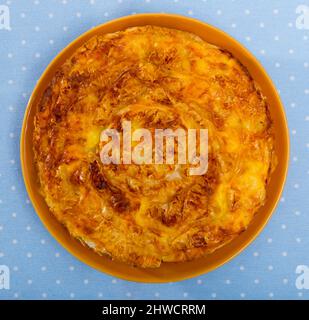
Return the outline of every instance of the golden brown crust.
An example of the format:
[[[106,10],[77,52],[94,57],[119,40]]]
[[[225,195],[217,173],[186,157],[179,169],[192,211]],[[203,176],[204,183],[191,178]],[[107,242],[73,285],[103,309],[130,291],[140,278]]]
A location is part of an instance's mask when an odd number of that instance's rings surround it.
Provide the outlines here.
[[[191,34],[175,30],[151,26],[144,26],[93,38],[75,52],[57,72],[40,101],[35,119],[34,150],[42,192],[51,210],[57,219],[66,226],[69,232],[99,253],[141,267],[158,267],[164,261],[184,261],[200,257],[215,250],[230,241],[247,228],[254,215],[266,200],[265,187],[274,166],[273,137],[271,120],[269,116],[266,101],[245,68],[229,53],[205,42]],[[189,176],[187,165],[102,165],[99,156],[99,135],[107,127],[121,129],[124,120],[132,120],[133,126],[147,128],[207,128],[209,136],[209,160],[207,173],[202,176]]]

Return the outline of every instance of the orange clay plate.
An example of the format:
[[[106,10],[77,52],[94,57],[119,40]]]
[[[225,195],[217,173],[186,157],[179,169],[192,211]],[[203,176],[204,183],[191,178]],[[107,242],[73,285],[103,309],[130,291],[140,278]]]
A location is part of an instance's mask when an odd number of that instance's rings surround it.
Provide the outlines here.
[[[168,282],[186,279],[211,271],[227,262],[249,245],[261,231],[267,222],[276,206],[283,188],[287,172],[289,152],[289,141],[287,124],[282,104],[273,83],[259,62],[241,45],[235,40],[223,32],[205,23],[186,17],[167,14],[142,14],[119,18],[94,28],[82,35],[70,44],[52,61],[43,74],[37,84],[30,99],[25,113],[20,142],[21,163],[24,180],[29,196],[38,215],[48,230],[63,246],[77,258],[96,269],[114,276],[133,281],[144,282]],[[230,243],[205,257],[193,261],[177,263],[163,263],[159,268],[151,269],[144,269],[133,267],[123,263],[113,261],[106,257],[100,256],[71,237],[67,231],[56,219],[51,213],[39,191],[39,186],[32,145],[32,141],[34,125],[33,124],[37,103],[55,73],[64,62],[83,44],[89,39],[96,35],[115,32],[132,26],[152,25],[177,29],[195,34],[204,40],[230,52],[248,69],[251,75],[260,87],[263,94],[267,99],[275,131],[275,149],[278,156],[278,164],[267,187],[267,199],[265,204],[258,212],[246,231]]]

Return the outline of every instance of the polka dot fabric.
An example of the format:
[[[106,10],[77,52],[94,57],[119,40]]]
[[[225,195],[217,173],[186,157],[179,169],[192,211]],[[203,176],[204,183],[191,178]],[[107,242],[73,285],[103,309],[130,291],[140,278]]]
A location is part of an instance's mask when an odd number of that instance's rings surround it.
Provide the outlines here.
[[[0,103],[1,107],[0,146],[0,265],[7,265],[11,272],[11,290],[0,290],[0,299],[288,299],[309,299],[309,290],[298,290],[295,285],[297,265],[309,265],[309,218],[308,214],[309,200],[308,194],[309,182],[309,30],[297,28],[296,20],[298,15],[296,9],[300,3],[294,0],[287,1],[199,0],[192,1],[184,0],[107,0],[103,1],[95,0],[0,0],[0,5],[6,5],[10,11],[10,30],[0,29]],[[27,197],[19,163],[19,140],[22,121],[27,102],[36,82],[46,67],[59,51],[82,33],[94,26],[121,16],[145,12],[161,12],[176,13],[193,17],[209,23],[227,32],[246,46],[262,63],[277,86],[284,104],[289,123],[291,142],[291,157],[289,174],[283,195],[274,215],[260,236],[242,253],[224,266],[208,274],[190,280],[164,284],[141,284],[120,280],[96,271],[78,261],[61,247],[49,234],[40,221]]]

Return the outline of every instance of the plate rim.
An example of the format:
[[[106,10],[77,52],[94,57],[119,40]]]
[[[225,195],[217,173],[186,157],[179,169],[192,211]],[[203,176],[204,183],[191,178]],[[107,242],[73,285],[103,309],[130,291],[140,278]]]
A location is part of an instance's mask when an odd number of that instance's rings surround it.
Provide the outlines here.
[[[120,17],[116,19],[110,20],[91,29],[81,34],[62,49],[51,61],[44,70],[36,84],[28,101],[24,114],[20,138],[20,157],[21,167],[24,183],[29,197],[36,213],[47,230],[57,241],[66,250],[79,260],[99,271],[125,280],[148,283],[162,283],[174,281],[179,281],[195,277],[214,270],[230,261],[244,250],[254,241],[264,228],[275,211],[283,191],[286,182],[289,165],[290,151],[290,142],[287,118],[281,99],[273,82],[262,65],[246,47],[228,34],[216,27],[202,21],[181,15],[164,13],[144,13]],[[168,279],[157,277],[149,277],[145,276],[137,277],[108,269],[86,257],[70,247],[64,242],[50,225],[45,216],[51,213],[43,213],[37,202],[37,197],[40,190],[33,190],[29,181],[29,171],[26,158],[27,146],[26,137],[29,115],[36,96],[51,69],[61,58],[68,51],[81,42],[86,41],[93,35],[98,34],[102,28],[107,27],[113,24],[123,24],[127,21],[139,19],[144,20],[164,18],[170,19],[187,21],[212,30],[216,33],[229,41],[233,42],[238,50],[242,51],[244,55],[249,57],[267,80],[268,84],[281,111],[283,122],[282,121],[283,129],[286,135],[285,144],[285,148],[286,152],[284,162],[284,169],[282,175],[282,182],[278,187],[277,196],[272,206],[267,215],[259,226],[251,236],[243,242],[241,247],[233,251],[225,258],[209,267],[206,266],[201,273],[201,270],[192,272],[183,276],[181,274],[169,275]],[[168,263],[171,265],[177,265],[188,262],[182,262],[180,263]],[[114,262],[118,264],[123,264],[120,262]],[[126,268],[133,268],[126,265]],[[147,25],[144,23],[137,25]],[[103,34],[109,32],[101,32]]]

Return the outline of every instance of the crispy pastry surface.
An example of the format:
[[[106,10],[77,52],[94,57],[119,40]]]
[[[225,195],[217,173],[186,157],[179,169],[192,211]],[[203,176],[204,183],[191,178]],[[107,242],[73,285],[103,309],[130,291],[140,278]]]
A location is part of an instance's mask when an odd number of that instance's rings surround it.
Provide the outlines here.
[[[272,126],[266,101],[247,71],[230,53],[205,42],[190,33],[159,27],[146,26],[131,28],[120,32],[94,37],[76,51],[74,55],[64,63],[55,75],[40,101],[35,119],[34,150],[42,193],[51,211],[73,236],[100,254],[106,254],[112,258],[140,267],[159,267],[162,262],[188,261],[212,252],[230,241],[246,229],[257,211],[264,203],[266,195],[266,185],[275,166]],[[189,176],[188,165],[103,165],[99,158],[100,145],[99,140],[102,130],[108,128],[121,129],[124,120],[132,120],[132,128],[173,128],[207,128],[209,137],[208,173],[201,176]]]

